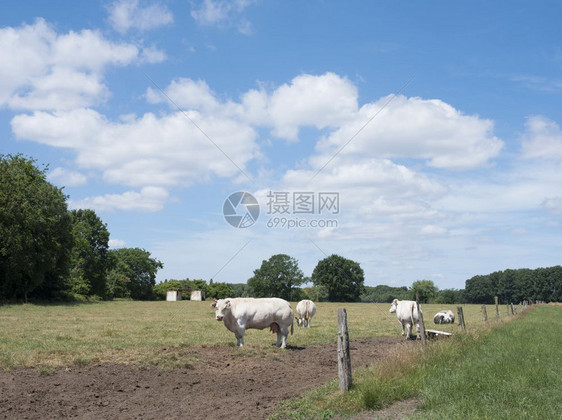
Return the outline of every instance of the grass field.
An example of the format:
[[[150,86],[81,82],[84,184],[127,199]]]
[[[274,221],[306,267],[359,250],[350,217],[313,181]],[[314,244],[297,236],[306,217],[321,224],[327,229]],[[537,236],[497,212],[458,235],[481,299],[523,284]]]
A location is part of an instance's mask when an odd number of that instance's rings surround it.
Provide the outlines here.
[[[516,322],[492,323],[464,334],[457,334],[450,339],[430,343],[426,349],[419,348],[410,354],[400,354],[368,369],[354,372],[354,386],[350,392],[343,394],[337,390],[337,380],[316,389],[302,397],[279,406],[273,419],[314,419],[345,418],[366,409],[382,409],[396,401],[414,398],[421,403],[417,411],[409,414],[407,418],[422,419],[498,419],[513,418],[546,419],[562,418],[562,400],[559,393],[562,387],[562,306],[544,305],[515,318]],[[406,413],[398,413],[402,419]]]
[[[43,368],[99,362],[134,363],[163,366],[189,364],[189,346],[235,345],[234,335],[214,319],[214,311],[207,302],[144,302],[118,301],[68,305],[10,305],[0,306],[0,368],[5,369],[16,367],[36,367]],[[344,306],[347,310],[350,339],[383,336],[399,336],[400,327],[394,314],[388,313],[390,304],[350,303],[319,303],[317,313],[312,322],[312,328],[305,332],[295,326],[295,334],[288,338],[288,345],[299,346],[336,342],[337,329],[337,309]],[[282,351],[271,347],[276,338],[267,331],[248,330],[245,338],[246,348],[267,352]],[[463,305],[465,317],[468,329],[482,325],[479,305]],[[428,328],[433,328],[432,315],[439,310],[449,308],[456,312],[456,305],[422,305]],[[456,324],[438,326],[441,330],[453,332],[460,329]],[[489,316],[493,315],[493,306],[488,306]],[[502,318],[507,316],[504,306],[501,314]],[[169,349],[164,354],[163,348]]]

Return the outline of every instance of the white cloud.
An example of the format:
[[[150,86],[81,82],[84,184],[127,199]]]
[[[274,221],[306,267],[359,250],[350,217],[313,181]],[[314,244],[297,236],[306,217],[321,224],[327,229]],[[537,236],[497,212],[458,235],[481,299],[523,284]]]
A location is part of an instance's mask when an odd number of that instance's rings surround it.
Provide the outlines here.
[[[191,13],[192,18],[201,25],[210,26],[236,26],[239,32],[243,34],[248,35],[252,33],[252,26],[250,22],[242,16],[243,11],[249,6],[255,2],[255,0],[204,0],[198,7],[194,7]]]
[[[143,187],[140,192],[134,191],[128,191],[121,194],[108,194],[100,196],[90,197],[79,200],[69,200],[69,207],[73,209],[82,209],[87,208],[102,212],[119,210],[126,211],[130,211],[153,212],[161,210],[168,199],[169,194],[166,189],[159,187]]]
[[[173,23],[173,15],[165,4],[155,3],[142,8],[139,4],[139,0],[119,0],[108,6],[109,15],[108,19],[113,28],[122,35],[132,29],[140,31],[145,31],[167,25]]]
[[[426,162],[428,166],[447,169],[464,169],[482,166],[498,155],[504,143],[493,135],[493,122],[464,114],[445,102],[438,100],[427,100],[415,97],[397,96],[383,109],[384,104],[388,102],[389,98],[383,98],[376,102],[363,105],[352,121],[346,124],[320,142],[317,147],[321,154],[313,160],[315,165],[322,165],[341,148],[344,147],[340,154],[347,157],[372,157],[420,159]],[[375,118],[365,125],[376,114]]]
[[[125,247],[126,243],[126,241],[119,239],[109,239],[108,244],[109,248],[115,249],[117,248],[121,248]]]
[[[530,116],[526,122],[526,132],[522,138],[522,157],[528,159],[534,159],[539,158],[551,160],[560,160],[562,157],[562,131],[557,123],[544,116]]]
[[[94,110],[78,109],[77,110],[52,113],[36,112],[30,115],[18,115],[12,119],[12,130],[18,138],[27,139],[52,146],[73,149],[77,154],[76,163],[79,167],[100,170],[105,180],[111,183],[139,187],[151,185],[164,186],[186,186],[206,180],[213,176],[230,177],[238,175],[239,171],[185,116],[181,111],[160,117],[148,113],[138,118],[130,116],[118,122],[110,121]],[[215,143],[226,154],[242,168],[254,157],[256,133],[253,129],[232,119],[217,117],[192,111],[188,115]]]
[[[339,127],[343,123],[351,119],[357,113],[357,99],[358,95],[356,87],[348,80],[332,73],[327,73],[321,76],[307,75],[301,75],[294,78],[289,85],[285,84],[277,88],[270,96],[268,106],[269,115],[274,128],[272,132],[275,136],[292,140],[298,140],[298,127],[303,126],[313,126],[320,129],[327,127]]]
[[[79,186],[87,184],[87,178],[84,174],[75,171],[71,171],[61,167],[58,167],[48,173],[47,178],[49,181],[58,185],[70,187],[75,186]]]
[[[7,106],[14,109],[38,110],[65,110],[96,105],[105,101],[111,95],[104,81],[104,71],[111,66],[125,66],[137,62],[158,62],[164,59],[165,55],[153,47],[144,48],[129,43],[108,41],[99,31],[92,30],[70,31],[65,34],[58,34],[44,19],[37,19],[33,25],[25,24],[17,28],[7,27],[0,29],[0,56],[11,58],[0,62],[0,106]]]

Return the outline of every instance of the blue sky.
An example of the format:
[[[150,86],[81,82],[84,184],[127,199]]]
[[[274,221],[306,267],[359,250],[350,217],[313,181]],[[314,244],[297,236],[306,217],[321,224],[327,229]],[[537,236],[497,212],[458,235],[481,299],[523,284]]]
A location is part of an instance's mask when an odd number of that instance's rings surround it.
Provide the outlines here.
[[[49,181],[64,188],[71,208],[92,207],[109,226],[112,247],[142,247],[165,264],[157,279],[190,277],[244,283],[264,259],[281,252],[294,256],[307,276],[319,260],[334,253],[360,262],[368,284],[411,285],[414,280],[432,279],[439,288],[463,288],[466,278],[508,268],[533,268],[559,264],[562,208],[560,169],[562,162],[562,47],[561,6],[556,2],[401,2],[319,1],[297,2],[237,0],[173,1],[42,2],[5,0],[0,21],[0,153],[23,153],[49,165]],[[223,205],[230,193],[248,191],[259,202],[260,216],[250,227],[234,228],[223,218]],[[318,208],[323,196],[337,193],[339,207]],[[303,214],[294,205],[307,197],[315,202]],[[242,201],[234,210],[243,217],[248,208]]]

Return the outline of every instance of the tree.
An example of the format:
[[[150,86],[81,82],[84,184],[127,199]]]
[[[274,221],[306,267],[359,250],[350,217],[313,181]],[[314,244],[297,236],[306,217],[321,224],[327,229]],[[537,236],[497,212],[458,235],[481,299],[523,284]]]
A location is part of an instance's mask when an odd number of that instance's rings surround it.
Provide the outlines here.
[[[134,248],[122,248],[109,251],[114,259],[114,266],[110,273],[110,278],[115,280],[120,279],[126,288],[128,292],[129,297],[136,300],[149,300],[153,298],[153,288],[155,285],[155,280],[158,269],[163,268],[163,264],[156,259],[150,257],[150,253],[144,249]],[[120,297],[116,295],[113,297]]]
[[[410,292],[406,286],[399,287],[395,287],[384,285],[378,285],[373,287],[369,286],[365,286],[365,290],[361,297],[361,301],[370,301],[380,303],[391,303],[394,299],[405,300],[410,299]]]
[[[233,297],[235,293],[234,289],[228,283],[218,283],[212,283],[207,286],[206,298],[211,299],[223,299],[227,297]]]
[[[412,285],[412,299],[415,300],[417,295],[419,295],[419,303],[428,303],[432,301],[435,297],[438,291],[438,289],[431,280],[421,280],[415,281]]]
[[[359,264],[353,261],[337,255],[332,255],[318,262],[312,274],[312,280],[315,286],[322,286],[327,289],[329,301],[350,302],[356,302],[360,300],[360,296],[364,289],[364,273]]]
[[[72,226],[72,232],[74,240],[72,251],[70,277],[70,282],[73,292],[84,295],[96,295],[104,298],[106,294],[106,277],[109,266],[108,248],[109,232],[106,226],[93,210],[87,209],[85,210],[75,210],[71,211]]]
[[[46,167],[40,170],[35,164],[35,160],[25,158],[21,155],[0,155],[0,298],[23,297],[26,302],[28,295],[35,291],[39,297],[50,297],[66,289],[65,279],[68,271],[72,241],[70,217],[67,210],[66,197],[60,189],[46,181]]]
[[[297,260],[285,254],[278,254],[273,256],[268,260],[263,260],[260,268],[254,271],[254,276],[248,280],[247,284],[251,290],[251,294],[255,297],[279,297],[288,300],[292,299],[293,290],[302,284],[305,280],[303,272],[299,269]]]

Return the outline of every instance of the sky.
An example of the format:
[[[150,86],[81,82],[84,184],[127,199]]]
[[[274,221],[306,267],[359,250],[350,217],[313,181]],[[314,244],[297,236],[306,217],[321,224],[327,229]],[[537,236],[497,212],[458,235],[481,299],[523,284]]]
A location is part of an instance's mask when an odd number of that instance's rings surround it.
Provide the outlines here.
[[[365,285],[410,286],[416,280],[429,279],[440,288],[462,289],[471,276],[507,269],[545,267],[560,264],[562,227],[562,24],[562,5],[557,1],[463,2],[434,1],[408,2],[233,0],[125,0],[92,2],[4,0],[0,21],[0,154],[21,153],[48,167],[47,179],[67,193],[69,209],[93,208],[111,233],[110,247],[143,247],[164,264],[156,280],[189,278],[244,284],[270,256],[281,253],[294,257],[307,277],[320,260],[334,253],[358,262],[365,272]]]

